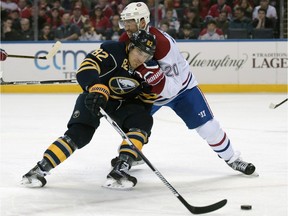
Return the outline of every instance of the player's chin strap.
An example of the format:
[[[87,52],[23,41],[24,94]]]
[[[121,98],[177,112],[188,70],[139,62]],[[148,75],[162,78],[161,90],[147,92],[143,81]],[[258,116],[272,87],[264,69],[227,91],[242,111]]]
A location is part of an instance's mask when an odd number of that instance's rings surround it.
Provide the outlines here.
[[[164,177],[151,163],[144,155],[139,149],[137,149],[129,138],[118,125],[100,106],[100,112],[102,115],[112,126],[121,136],[137,153],[150,168],[160,179],[168,188],[180,201],[192,214],[201,214],[211,212],[219,209],[226,205],[228,199],[224,199],[218,202],[211,205],[199,207],[193,206],[188,203],[176,190]]]

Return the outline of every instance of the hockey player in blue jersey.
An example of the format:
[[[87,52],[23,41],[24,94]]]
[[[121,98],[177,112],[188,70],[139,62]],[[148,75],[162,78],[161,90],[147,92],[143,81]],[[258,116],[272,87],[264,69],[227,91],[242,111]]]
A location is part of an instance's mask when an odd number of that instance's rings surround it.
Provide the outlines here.
[[[150,13],[146,4],[142,2],[134,2],[126,6],[121,13],[121,19],[119,23],[120,27],[125,28],[125,33],[120,37],[119,41],[129,41],[132,34],[140,29],[144,29],[154,35],[155,35],[157,43],[154,58],[158,64],[152,65],[144,64],[137,70],[139,75],[150,85],[152,85],[152,91],[159,95],[155,102],[152,109],[152,115],[163,106],[170,107],[185,123],[189,129],[195,129],[200,136],[208,143],[212,150],[232,168],[246,175],[250,175],[254,173],[255,167],[252,163],[246,162],[240,158],[240,152],[234,150],[230,141],[226,133],[221,127],[219,123],[214,117],[212,112],[204,96],[199,87],[195,77],[192,72],[188,63],[181,54],[174,39],[166,33],[148,25],[150,21]],[[112,167],[117,160],[117,157],[111,160]],[[141,158],[139,158],[133,163],[137,164]]]
[[[71,117],[68,123],[68,130],[48,147],[43,156],[36,166],[22,177],[22,185],[29,187],[43,187],[46,183],[45,177],[47,173],[71,156],[73,152],[86,146],[91,140],[100,123],[99,107],[105,108],[105,111],[112,117],[131,140],[135,146],[142,149],[142,145],[148,142],[148,138],[153,124],[153,120],[150,113],[153,102],[155,98],[155,94],[151,93],[150,88],[144,81],[135,74],[135,69],[152,58],[155,50],[155,39],[153,35],[141,30],[133,35],[128,45],[124,42],[105,42],[101,44],[100,48],[88,54],[81,64],[77,72],[77,80],[84,91],[78,97]],[[131,166],[132,161],[137,157],[137,153],[123,140],[120,150],[119,159],[114,168],[108,175],[111,181],[120,182],[126,187],[130,187],[135,186],[137,179],[126,173]]]

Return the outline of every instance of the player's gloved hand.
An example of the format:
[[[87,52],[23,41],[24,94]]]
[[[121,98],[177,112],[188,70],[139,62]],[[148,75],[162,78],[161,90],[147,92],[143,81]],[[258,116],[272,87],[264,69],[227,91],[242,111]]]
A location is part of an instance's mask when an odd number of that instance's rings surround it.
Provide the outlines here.
[[[87,95],[85,99],[85,105],[90,112],[95,115],[99,115],[98,114],[101,106],[104,109],[106,106],[107,100],[108,102],[110,92],[108,87],[102,84],[95,84],[89,88],[89,92]]]
[[[147,64],[145,63],[137,68],[135,71],[135,72],[138,76],[146,81],[149,85],[154,86],[158,84],[164,77],[164,73],[159,66],[156,61],[149,61]]]
[[[0,61],[5,61],[8,55],[5,51],[6,50],[4,50],[0,48]]]

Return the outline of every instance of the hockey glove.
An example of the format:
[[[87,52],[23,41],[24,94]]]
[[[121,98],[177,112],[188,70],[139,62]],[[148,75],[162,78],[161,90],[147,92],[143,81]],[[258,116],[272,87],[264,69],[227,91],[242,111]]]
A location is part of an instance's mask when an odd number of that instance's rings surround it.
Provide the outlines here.
[[[144,63],[144,64],[137,68],[136,71],[135,71],[138,76],[146,81],[149,85],[154,86],[158,84],[164,77],[164,73],[160,68],[158,64],[150,65],[148,65]]]
[[[5,61],[8,55],[5,51],[6,50],[4,50],[0,48],[0,61]]]
[[[89,92],[86,97],[85,100],[85,105],[90,112],[95,115],[99,115],[98,114],[101,106],[104,110],[105,109],[107,101],[108,101],[110,92],[108,87],[102,84],[96,84],[89,88]]]

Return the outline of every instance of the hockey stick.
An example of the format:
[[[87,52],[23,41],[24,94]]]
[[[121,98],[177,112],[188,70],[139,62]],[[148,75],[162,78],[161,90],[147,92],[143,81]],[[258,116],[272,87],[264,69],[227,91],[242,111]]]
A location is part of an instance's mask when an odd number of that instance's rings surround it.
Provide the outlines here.
[[[275,105],[276,104],[271,103],[269,106],[269,108],[274,109],[278,107],[287,101],[288,101],[288,98],[286,98],[286,99],[279,103]]]
[[[51,50],[49,51],[47,55],[39,57],[35,56],[20,55],[16,55],[8,54],[8,57],[21,58],[37,59],[42,59],[46,60],[54,56],[60,48],[61,46],[61,42],[59,41],[57,41],[53,46]]]
[[[76,85],[77,81],[76,79],[55,80],[51,80],[37,81],[10,81],[8,82],[4,81],[1,77],[0,80],[0,85],[23,85],[25,84],[29,85],[52,84],[62,84],[69,83],[70,84],[75,83]]]
[[[168,188],[180,201],[192,214],[201,214],[211,212],[219,209],[226,205],[227,201],[226,199],[220,201],[211,205],[199,207],[200,206],[193,206],[188,203],[176,190],[164,177],[151,163],[144,155],[141,151],[136,148],[129,138],[118,125],[102,108],[100,108],[100,112],[105,118],[113,127],[122,137],[140,156],[151,169],[159,178]]]

